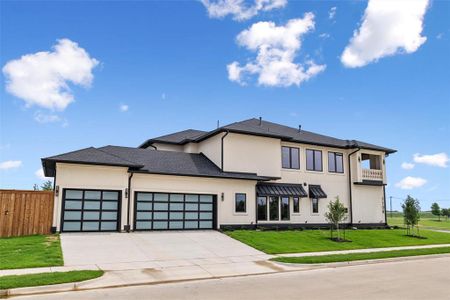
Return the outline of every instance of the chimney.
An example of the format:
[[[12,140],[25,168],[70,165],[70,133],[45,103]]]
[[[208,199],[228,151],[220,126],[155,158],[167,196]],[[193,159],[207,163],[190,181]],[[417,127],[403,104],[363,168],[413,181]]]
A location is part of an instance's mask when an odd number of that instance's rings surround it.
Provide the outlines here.
[[[263,125],[262,124],[262,117],[259,117],[259,126]]]

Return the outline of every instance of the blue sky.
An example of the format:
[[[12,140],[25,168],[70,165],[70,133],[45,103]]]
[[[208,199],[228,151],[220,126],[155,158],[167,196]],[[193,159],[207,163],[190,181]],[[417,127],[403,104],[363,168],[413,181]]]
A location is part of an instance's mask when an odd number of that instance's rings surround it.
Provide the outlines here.
[[[46,1],[1,1],[1,48],[2,83],[0,106],[0,162],[15,161],[20,163],[0,169],[0,187],[28,189],[43,181],[35,174],[40,168],[40,158],[90,146],[116,145],[136,146],[148,138],[188,128],[208,130],[215,128],[217,120],[222,124],[260,116],[267,120],[297,127],[300,123],[304,129],[346,139],[357,139],[397,149],[397,153],[387,159],[389,185],[387,195],[401,198],[410,194],[420,199],[426,210],[432,201],[437,201],[443,206],[450,207],[450,167],[433,165],[433,157],[422,157],[442,153],[450,156],[450,58],[450,1],[436,1],[429,3],[423,21],[423,30],[416,35],[427,38],[414,51],[398,50],[396,54],[378,58],[362,66],[352,67],[340,60],[342,53],[349,45],[354,31],[362,26],[368,2],[350,1],[291,1],[273,9],[263,9],[244,20],[236,20],[236,13],[216,18],[199,2],[101,1]],[[90,86],[66,81],[74,100],[63,109],[52,109],[35,103],[27,106],[25,100],[6,89],[8,79],[4,66],[26,54],[48,51],[61,39],[67,39],[78,44],[94,63],[91,72]],[[259,22],[273,22],[273,26],[287,27],[289,20],[305,18],[305,13],[313,13],[314,28],[297,36],[302,45],[287,49],[295,52],[292,63],[307,69],[309,60],[326,68],[301,83],[261,84],[261,78],[245,69],[246,64],[256,65],[257,50],[251,50],[247,40],[239,42],[237,36]],[[407,191],[395,185],[407,176],[427,180],[420,186]],[[233,62],[238,62],[244,75],[237,80],[230,80],[226,67]],[[415,166],[408,171],[400,166],[406,162]],[[376,41],[375,46],[393,41]],[[333,6],[336,13],[330,18]],[[420,154],[414,163],[413,155]]]

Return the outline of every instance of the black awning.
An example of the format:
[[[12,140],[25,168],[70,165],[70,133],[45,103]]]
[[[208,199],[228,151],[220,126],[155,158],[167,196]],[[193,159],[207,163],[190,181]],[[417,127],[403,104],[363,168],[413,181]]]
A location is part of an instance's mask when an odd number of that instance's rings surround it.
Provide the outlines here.
[[[327,196],[325,192],[323,190],[320,185],[309,185],[309,197],[312,198],[318,198],[316,199],[323,198],[327,198]]]
[[[257,196],[290,196],[307,197],[307,193],[301,184],[291,184],[265,183],[263,184],[258,184],[256,187]]]

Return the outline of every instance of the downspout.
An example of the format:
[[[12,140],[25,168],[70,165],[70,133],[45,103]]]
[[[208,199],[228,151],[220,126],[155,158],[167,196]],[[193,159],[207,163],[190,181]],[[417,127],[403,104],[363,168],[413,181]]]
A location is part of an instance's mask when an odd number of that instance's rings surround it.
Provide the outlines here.
[[[125,230],[128,232],[130,232],[130,216],[131,194],[132,196],[131,187],[131,180],[134,174],[135,173],[131,172],[129,177],[128,178],[128,196],[127,213],[127,225],[125,226]]]
[[[384,211],[385,219],[385,223],[386,227],[388,225],[387,218],[387,213],[386,198],[386,194],[385,185],[383,185],[383,189],[384,205]]]
[[[348,155],[348,170],[349,176],[348,180],[349,184],[349,195],[350,213],[350,225],[354,224],[353,223],[353,216],[352,197],[352,183],[351,164],[351,156],[355,153],[361,150],[360,149],[358,146],[357,150],[356,150],[352,152]]]
[[[224,169],[224,140],[225,138],[229,133],[228,129],[225,134],[222,136],[221,141],[221,170],[223,173]]]

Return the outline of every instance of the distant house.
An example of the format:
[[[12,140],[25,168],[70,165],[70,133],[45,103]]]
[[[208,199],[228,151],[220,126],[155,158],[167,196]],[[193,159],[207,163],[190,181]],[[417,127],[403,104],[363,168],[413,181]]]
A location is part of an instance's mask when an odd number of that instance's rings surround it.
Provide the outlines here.
[[[386,223],[384,187],[386,183],[385,157],[397,151],[391,149],[353,140],[343,140],[257,119],[250,119],[218,128],[208,132],[191,129],[147,140],[137,148],[110,146],[98,148],[88,148],[42,159],[45,175],[55,177],[54,229],[61,232],[80,231],[177,230],[191,229],[254,228],[258,226],[297,227],[317,227],[327,224],[324,216],[328,202],[338,196],[348,210],[347,223],[362,226],[379,226]]]

